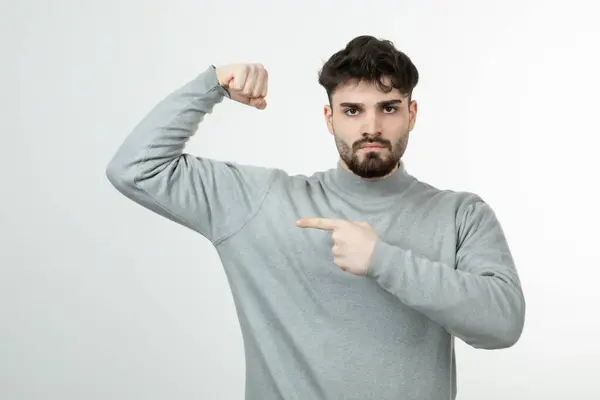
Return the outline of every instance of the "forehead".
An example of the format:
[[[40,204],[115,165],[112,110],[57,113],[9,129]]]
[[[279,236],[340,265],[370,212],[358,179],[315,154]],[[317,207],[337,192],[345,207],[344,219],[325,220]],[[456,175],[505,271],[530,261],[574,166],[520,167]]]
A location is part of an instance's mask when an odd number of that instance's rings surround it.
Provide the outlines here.
[[[389,92],[385,92],[380,89],[375,82],[371,82],[363,80],[353,79],[348,79],[337,87],[332,96],[332,101],[336,103],[344,102],[367,103],[376,103],[382,101],[401,98],[406,98],[406,96],[402,95],[399,90],[393,89]],[[390,80],[385,78],[381,81],[385,85],[390,85]]]

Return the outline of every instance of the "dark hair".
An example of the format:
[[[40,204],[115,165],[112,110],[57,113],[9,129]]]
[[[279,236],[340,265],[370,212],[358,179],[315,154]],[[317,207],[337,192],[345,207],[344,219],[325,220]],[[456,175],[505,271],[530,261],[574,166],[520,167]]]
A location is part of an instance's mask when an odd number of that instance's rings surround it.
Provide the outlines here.
[[[332,55],[324,64],[319,73],[318,83],[325,88],[330,102],[334,91],[348,79],[355,79],[375,83],[379,90],[386,92],[396,89],[410,98],[419,78],[418,70],[406,54],[396,49],[393,43],[388,40],[378,39],[372,36],[364,35],[352,39],[345,48]],[[391,86],[383,83],[385,77],[389,78]]]

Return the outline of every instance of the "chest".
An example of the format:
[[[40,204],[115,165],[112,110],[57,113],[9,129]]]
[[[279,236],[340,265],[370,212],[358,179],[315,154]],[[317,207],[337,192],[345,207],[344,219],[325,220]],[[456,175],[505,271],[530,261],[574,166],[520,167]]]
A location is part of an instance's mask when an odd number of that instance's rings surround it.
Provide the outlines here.
[[[323,278],[327,278],[333,265],[332,244],[332,231],[309,228],[300,228],[296,226],[297,219],[314,217],[359,222],[367,222],[375,231],[379,239],[389,244],[409,250],[432,261],[439,261],[451,264],[455,263],[456,233],[454,214],[450,210],[446,211],[434,202],[429,203],[407,199],[393,203],[354,203],[327,193],[295,193],[289,196],[283,195],[271,197],[263,206],[264,212],[253,221],[253,232],[262,232],[254,238],[256,248],[264,247],[271,258],[288,265],[295,264],[300,268]]]

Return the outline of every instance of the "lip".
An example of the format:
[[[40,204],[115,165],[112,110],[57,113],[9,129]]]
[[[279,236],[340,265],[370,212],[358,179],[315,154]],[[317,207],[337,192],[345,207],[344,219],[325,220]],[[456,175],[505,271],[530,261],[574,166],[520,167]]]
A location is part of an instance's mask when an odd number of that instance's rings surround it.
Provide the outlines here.
[[[367,146],[362,146],[361,149],[382,149],[385,147],[378,145],[365,145]]]

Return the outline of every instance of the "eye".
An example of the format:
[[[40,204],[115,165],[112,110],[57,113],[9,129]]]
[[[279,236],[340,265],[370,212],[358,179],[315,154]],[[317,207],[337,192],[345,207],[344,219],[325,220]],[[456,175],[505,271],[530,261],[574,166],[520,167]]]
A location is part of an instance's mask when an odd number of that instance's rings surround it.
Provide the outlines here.
[[[355,115],[357,114],[352,114],[349,112],[354,111],[358,112],[359,111],[355,108],[349,108],[351,109],[346,109],[344,112],[345,114],[350,116]]]
[[[389,109],[389,113],[392,113],[396,111],[397,109],[397,107],[391,106],[387,106],[383,108],[385,109],[383,110],[388,111]]]

